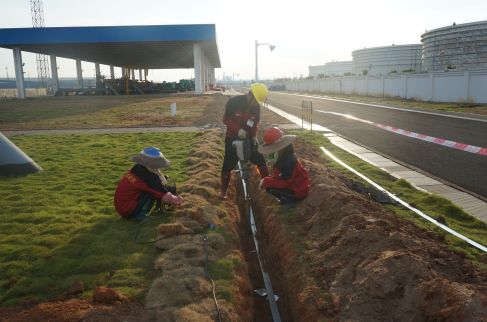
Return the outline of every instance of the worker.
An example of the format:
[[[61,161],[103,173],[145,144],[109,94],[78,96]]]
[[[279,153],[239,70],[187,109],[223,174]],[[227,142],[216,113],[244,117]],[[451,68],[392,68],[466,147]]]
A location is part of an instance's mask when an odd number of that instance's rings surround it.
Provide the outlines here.
[[[164,157],[158,148],[152,147],[145,149],[139,154],[128,159],[136,163],[126,175],[121,180],[115,192],[114,201],[115,208],[122,217],[136,221],[141,221],[146,219],[155,218],[152,216],[147,216],[155,203],[161,208],[161,199],[165,204],[176,205],[181,204],[183,198],[175,195],[175,190],[172,186],[166,185],[167,181],[165,176],[163,176],[159,169],[171,166],[172,162]],[[173,193],[167,191],[171,189]]]
[[[251,84],[251,90],[245,95],[241,95],[233,97],[227,102],[223,119],[223,123],[226,125],[225,150],[225,154],[221,174],[221,189],[218,197],[222,200],[225,200],[228,187],[232,172],[239,161],[236,150],[232,145],[234,140],[245,140],[248,135],[252,146],[251,153],[249,160],[252,164],[256,165],[261,178],[269,175],[264,156],[257,151],[259,143],[256,136],[260,119],[260,106],[266,98],[268,91],[265,85],[260,83]]]
[[[266,177],[260,180],[259,189],[266,189],[266,191],[277,198],[281,205],[280,209],[289,209],[295,206],[298,200],[304,199],[307,195],[309,191],[308,173],[299,160],[294,151],[292,143],[296,137],[295,135],[284,135],[280,129],[273,127],[269,127],[264,134],[264,144],[260,145],[258,149],[260,153],[269,155],[268,158],[269,161],[274,161],[273,172],[274,177]]]

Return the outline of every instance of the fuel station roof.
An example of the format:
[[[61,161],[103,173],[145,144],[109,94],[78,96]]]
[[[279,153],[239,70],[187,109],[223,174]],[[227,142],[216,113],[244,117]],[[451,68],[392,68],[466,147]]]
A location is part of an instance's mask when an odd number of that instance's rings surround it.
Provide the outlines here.
[[[216,26],[212,24],[198,24],[196,25],[161,25],[139,26],[110,26],[76,27],[28,28],[22,28],[0,29],[0,47],[11,49],[18,46],[23,51],[48,55],[53,54],[58,57],[73,59],[121,67],[128,67],[158,69],[194,68],[194,55],[193,44],[199,43],[206,56],[214,68],[221,68],[216,31]]]

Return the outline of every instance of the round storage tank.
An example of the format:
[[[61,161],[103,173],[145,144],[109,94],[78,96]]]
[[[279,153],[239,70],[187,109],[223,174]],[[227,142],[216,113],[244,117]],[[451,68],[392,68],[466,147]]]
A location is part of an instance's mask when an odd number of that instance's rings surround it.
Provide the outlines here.
[[[331,61],[333,62],[329,62],[325,63],[325,75],[334,76],[339,75],[343,75],[343,74],[348,72],[352,72],[353,62],[351,61]]]
[[[425,70],[437,70],[446,69],[449,64],[458,68],[487,68],[487,21],[483,21],[449,26],[426,31],[422,36],[423,50],[422,52],[423,66]]]
[[[422,70],[421,52],[422,48],[422,44],[414,44],[410,45],[397,45],[359,49],[352,52],[353,60],[353,73],[357,75],[361,75],[363,70],[367,70],[369,75],[387,74],[394,70],[398,72],[412,69],[418,72]]]

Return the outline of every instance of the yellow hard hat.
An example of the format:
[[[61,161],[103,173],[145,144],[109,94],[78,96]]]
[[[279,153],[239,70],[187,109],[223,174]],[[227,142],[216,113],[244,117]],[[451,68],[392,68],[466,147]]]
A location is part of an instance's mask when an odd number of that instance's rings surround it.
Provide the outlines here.
[[[256,100],[259,104],[259,105],[263,105],[263,103],[262,101],[266,99],[268,92],[268,91],[265,85],[261,83],[251,84],[251,90]]]

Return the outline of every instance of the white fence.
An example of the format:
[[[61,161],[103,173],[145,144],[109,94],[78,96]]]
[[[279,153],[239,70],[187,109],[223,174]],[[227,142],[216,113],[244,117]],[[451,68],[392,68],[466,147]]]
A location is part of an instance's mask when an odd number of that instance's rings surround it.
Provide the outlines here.
[[[305,92],[319,92],[327,94],[343,94],[364,95],[378,97],[397,97],[411,99],[420,101],[453,102],[487,103],[487,69],[476,69],[474,70],[449,70],[424,73],[407,73],[370,76],[360,76],[294,81],[279,83],[265,83],[268,87],[276,84],[285,85],[286,90]]]

